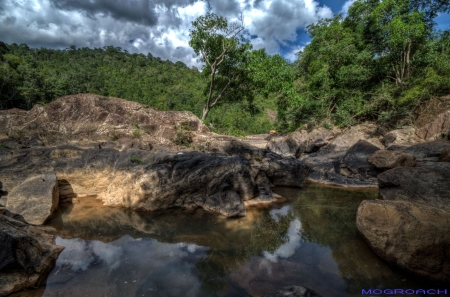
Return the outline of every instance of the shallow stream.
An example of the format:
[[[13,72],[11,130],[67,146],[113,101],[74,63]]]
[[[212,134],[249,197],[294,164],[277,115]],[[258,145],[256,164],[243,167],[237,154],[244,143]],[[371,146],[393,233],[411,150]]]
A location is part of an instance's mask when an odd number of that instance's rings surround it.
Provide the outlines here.
[[[120,208],[104,207],[96,198],[80,198],[77,203],[61,209],[58,215],[50,224],[58,229],[56,243],[65,247],[47,281],[47,286],[36,290],[29,290],[13,296],[229,296],[263,296],[281,287],[295,284],[307,287],[324,296],[361,296],[362,289],[433,288],[437,286],[389,267],[377,257],[356,230],[355,221],[357,207],[363,199],[375,199],[378,193],[375,189],[354,190],[310,184],[303,189],[275,188],[276,193],[287,198],[286,203],[247,209],[247,217],[231,219],[197,210],[193,212],[179,210],[153,213],[139,213]]]

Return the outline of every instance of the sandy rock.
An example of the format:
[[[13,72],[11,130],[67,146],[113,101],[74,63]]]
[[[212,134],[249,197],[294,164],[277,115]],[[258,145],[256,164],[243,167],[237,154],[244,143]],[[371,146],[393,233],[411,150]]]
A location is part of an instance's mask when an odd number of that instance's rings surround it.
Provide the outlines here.
[[[54,245],[54,236],[47,234],[37,227],[28,225],[19,215],[13,214],[4,209],[0,209],[0,296],[4,296],[28,287],[35,287],[45,284],[46,278],[53,268],[57,257],[64,248],[59,246]]]
[[[386,200],[406,201],[424,205],[432,206],[443,210],[450,211],[450,171],[438,170],[426,168],[418,168],[398,167],[384,172],[378,175],[379,191],[380,196]]]
[[[402,152],[386,150],[378,150],[372,155],[368,158],[368,162],[377,168],[382,169],[390,169],[398,167],[415,167],[416,163],[414,156],[410,154]]]
[[[383,259],[389,263],[399,266],[413,273],[441,282],[450,282],[450,231],[450,213],[442,209],[401,201],[366,201],[362,202],[357,211],[357,228],[374,251]]]
[[[404,145],[408,146],[419,143],[423,142],[423,140],[418,137],[415,133],[416,133],[416,129],[413,127],[408,127],[404,128],[391,131],[385,134],[381,140],[382,143],[387,147],[393,145]]]
[[[443,149],[439,157],[439,162],[450,162],[450,147]]]
[[[38,225],[42,224],[52,215],[53,211],[57,209],[59,202],[59,193],[56,175],[53,173],[47,173],[45,174],[40,174],[29,178],[15,188],[9,193],[6,207],[11,211],[22,215],[27,222],[31,224]]]
[[[116,141],[120,143],[124,142],[126,146],[132,145],[147,149],[149,144],[174,145],[173,138],[181,131],[196,133],[209,133],[208,128],[190,111],[159,111],[142,104],[117,98],[107,97],[94,94],[79,94],[62,97],[45,106],[36,105],[30,111],[12,110],[0,111],[0,131],[5,131],[8,137],[22,138],[22,148],[43,145],[77,144],[84,143]],[[134,140],[139,140],[138,143],[133,144]]]
[[[448,135],[450,131],[450,110],[447,111],[438,115],[434,120],[422,127],[416,130],[416,135],[420,138],[427,141],[436,140],[442,138],[442,134]]]

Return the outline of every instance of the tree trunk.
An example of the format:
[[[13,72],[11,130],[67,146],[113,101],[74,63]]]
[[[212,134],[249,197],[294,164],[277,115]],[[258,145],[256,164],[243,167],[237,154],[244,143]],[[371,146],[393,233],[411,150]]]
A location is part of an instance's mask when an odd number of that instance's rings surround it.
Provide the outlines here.
[[[210,107],[209,109],[206,105],[203,109],[203,112],[201,120],[204,122],[206,118],[206,117],[208,114],[210,110]]]

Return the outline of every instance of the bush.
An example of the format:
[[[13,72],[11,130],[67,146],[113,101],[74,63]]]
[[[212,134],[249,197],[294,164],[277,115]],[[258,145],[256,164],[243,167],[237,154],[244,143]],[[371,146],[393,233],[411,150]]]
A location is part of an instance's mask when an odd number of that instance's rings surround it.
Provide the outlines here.
[[[135,156],[131,156],[129,159],[132,163],[141,164],[143,163],[143,160]]]

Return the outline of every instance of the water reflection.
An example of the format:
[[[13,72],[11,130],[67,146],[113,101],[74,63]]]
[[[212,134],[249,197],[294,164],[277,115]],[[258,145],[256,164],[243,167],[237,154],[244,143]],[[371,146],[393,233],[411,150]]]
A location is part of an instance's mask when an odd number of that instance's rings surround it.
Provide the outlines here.
[[[431,288],[435,285],[391,269],[377,257],[358,234],[355,225],[356,210],[362,199],[375,199],[378,193],[373,190],[350,190],[312,185],[303,190],[282,188],[276,189],[277,193],[289,199],[285,204],[263,209],[248,209],[246,218],[229,219],[200,211],[175,211],[156,213],[139,213],[118,208],[102,207],[99,201],[87,198],[61,211],[60,215],[52,223],[58,230],[57,243],[66,247],[49,277],[44,291],[33,291],[35,296],[54,296],[63,291],[65,296],[263,296],[283,286],[300,285],[310,288],[323,296],[361,296],[361,288],[416,288],[420,286]]]

